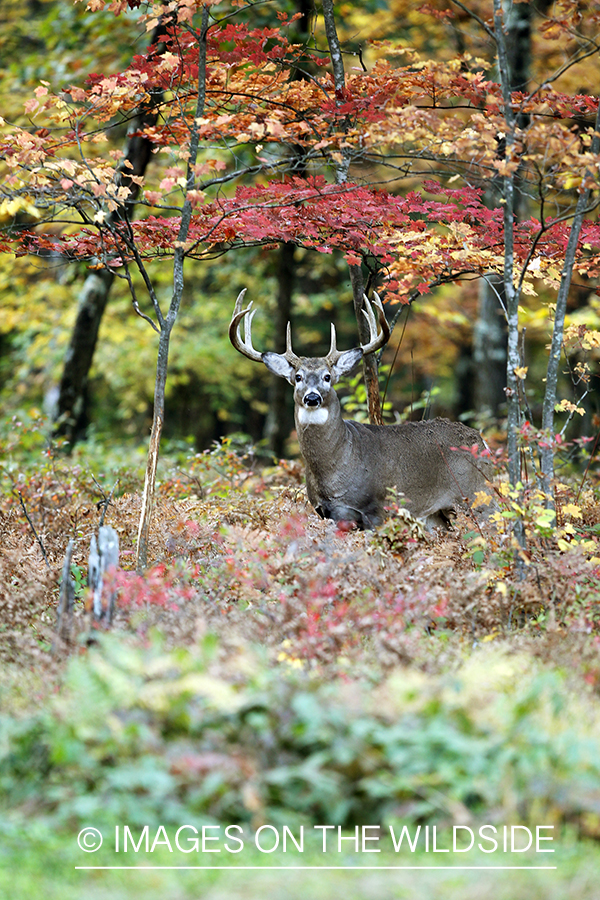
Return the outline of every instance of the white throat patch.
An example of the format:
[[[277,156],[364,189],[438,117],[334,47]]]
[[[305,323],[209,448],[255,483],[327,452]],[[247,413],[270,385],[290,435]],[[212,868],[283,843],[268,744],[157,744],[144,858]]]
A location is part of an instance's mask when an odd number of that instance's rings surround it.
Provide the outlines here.
[[[325,424],[327,422],[329,414],[327,408],[322,407],[311,409],[301,406],[297,410],[298,423],[303,426],[312,424],[321,425]]]

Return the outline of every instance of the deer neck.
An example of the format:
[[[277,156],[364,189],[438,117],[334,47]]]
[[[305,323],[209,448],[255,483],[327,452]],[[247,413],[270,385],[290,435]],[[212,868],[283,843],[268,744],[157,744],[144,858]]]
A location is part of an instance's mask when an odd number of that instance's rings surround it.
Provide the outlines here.
[[[315,409],[307,409],[302,406],[296,406],[295,413],[295,420],[300,450],[307,466],[313,470],[323,472],[338,469],[348,440],[346,426],[342,418],[340,405],[337,396],[333,394],[329,402]]]

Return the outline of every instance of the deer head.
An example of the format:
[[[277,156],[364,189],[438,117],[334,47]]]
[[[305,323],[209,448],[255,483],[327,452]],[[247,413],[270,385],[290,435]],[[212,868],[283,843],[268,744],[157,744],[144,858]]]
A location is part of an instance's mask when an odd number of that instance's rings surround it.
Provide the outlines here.
[[[329,353],[324,357],[298,357],[292,349],[291,326],[288,321],[286,337],[286,351],[282,354],[271,352],[260,353],[252,346],[251,325],[256,311],[250,302],[247,308],[241,309],[245,293],[245,288],[238,296],[229,330],[230,340],[236,349],[250,359],[263,363],[273,374],[285,378],[294,388],[294,396],[297,424],[323,424],[327,421],[331,406],[340,404],[332,387],[346,374],[352,371],[364,356],[383,347],[389,338],[390,331],[380,298],[375,292],[373,306],[364,295],[365,308],[363,312],[369,327],[370,338],[368,342],[350,350],[342,351],[337,350],[335,326],[331,323],[331,343]],[[244,340],[242,340],[240,327],[244,323]],[[372,306],[376,308],[377,320]]]

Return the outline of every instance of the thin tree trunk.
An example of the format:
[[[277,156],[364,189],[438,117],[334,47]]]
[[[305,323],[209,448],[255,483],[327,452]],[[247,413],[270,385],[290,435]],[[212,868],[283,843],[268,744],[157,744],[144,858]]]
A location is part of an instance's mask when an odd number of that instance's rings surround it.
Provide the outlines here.
[[[183,206],[181,219],[174,251],[173,274],[173,293],[167,315],[161,320],[155,385],[153,417],[137,541],[136,570],[141,573],[147,566],[150,529],[152,517],[160,442],[164,421],[165,398],[170,340],[182,300],[184,281],[185,244],[187,240],[192,216],[192,205],[188,195],[195,185],[195,169],[199,148],[199,122],[204,113],[206,94],[206,67],[209,8],[205,5],[202,9],[202,19],[198,50],[198,92],[196,108],[191,129],[189,154],[187,164],[186,195]]]
[[[87,425],[87,403],[89,374],[98,337],[99,328],[108,300],[111,287],[115,277],[113,272],[105,269],[89,274],[86,278],[79,297],[77,314],[63,362],[63,368],[59,386],[56,408],[53,413],[54,423],[54,436],[66,438],[69,449],[84,436]]]
[[[333,71],[336,101],[338,105],[343,102],[345,86],[345,74],[342,54],[334,16],[333,0],[324,0],[322,5],[327,38]],[[383,424],[378,377],[378,364],[375,354],[370,354],[362,359],[370,422],[374,424]],[[365,344],[369,339],[368,328],[361,310],[363,309],[364,283],[360,265],[349,265],[353,294],[353,302],[360,342]],[[341,185],[347,181],[350,162],[350,157],[342,152],[342,160],[336,167],[336,182]]]
[[[286,348],[286,334],[287,324],[291,317],[291,308],[295,268],[294,267],[295,243],[285,242],[279,248],[277,279],[278,283],[277,302],[275,313],[274,350],[278,353],[284,353]],[[284,455],[285,444],[291,425],[291,419],[288,409],[288,400],[289,394],[287,382],[279,377],[271,376],[269,387],[269,407],[264,431],[269,447],[278,459]]]
[[[505,247],[503,276],[508,330],[506,375],[508,472],[511,485],[514,489],[520,480],[520,458],[518,442],[518,434],[521,422],[521,413],[517,372],[520,366],[519,345],[519,302],[520,292],[514,283],[515,172],[510,172],[503,177],[504,243]],[[499,74],[502,91],[506,129],[506,160],[510,163],[514,154],[516,139],[516,116],[511,104],[511,80],[502,17],[502,0],[494,0],[494,31],[497,48]],[[515,535],[520,545],[525,546],[525,534],[522,520],[517,519],[515,523]]]
[[[291,242],[282,243],[279,249],[277,269],[277,281],[278,287],[276,301],[274,337],[274,351],[280,353],[285,352],[287,323],[291,320],[292,299],[295,273],[295,253],[296,245]],[[286,441],[293,423],[293,419],[289,405],[289,395],[286,383],[279,376],[271,375],[269,385],[269,406],[264,431],[264,436],[269,447],[276,457],[281,458],[284,454]],[[314,6],[312,0],[299,0],[297,7],[300,14],[298,21],[298,30],[301,41],[306,44],[310,33],[311,19],[314,13]],[[293,152],[296,160],[295,173],[301,177],[306,177],[306,150],[300,145],[294,145]],[[298,65],[290,74],[290,81],[306,80],[306,68],[309,64],[308,58],[301,57]]]
[[[558,369],[562,353],[565,316],[575,257],[584,215],[590,201],[591,189],[587,188],[580,193],[578,199],[567,246],[556,303],[551,344],[548,362],[542,413],[542,428],[547,436],[540,449],[542,488],[547,497],[548,506],[552,504],[552,481],[554,477],[554,418],[557,395]],[[599,104],[590,151],[593,156],[600,152],[600,106]],[[597,174],[589,173],[595,179]]]
[[[478,315],[473,334],[473,403],[478,412],[498,418],[502,406],[506,403],[507,334],[504,308],[506,304],[503,278],[493,275],[481,281],[479,294]],[[530,75],[531,49],[531,20],[532,8],[529,3],[516,3],[505,9],[504,29],[508,77],[511,91],[526,90]],[[514,182],[514,216],[517,221],[523,214],[524,197],[520,187],[518,172]],[[518,126],[522,128],[526,126],[528,117],[518,113],[516,118]],[[486,202],[494,206],[493,188],[486,195]]]

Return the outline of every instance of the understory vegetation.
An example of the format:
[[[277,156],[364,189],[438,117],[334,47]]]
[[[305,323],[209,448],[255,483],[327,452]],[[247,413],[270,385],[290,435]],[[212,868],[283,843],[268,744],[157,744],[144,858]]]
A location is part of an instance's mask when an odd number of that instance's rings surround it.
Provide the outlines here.
[[[132,572],[142,461],[96,458],[92,446],[66,461],[44,440],[44,422],[13,422],[4,431],[2,450],[1,666],[0,792],[13,823],[38,817],[70,830],[91,820],[96,824],[198,821],[233,822],[255,829],[262,824],[334,822],[348,829],[359,823],[545,823],[596,840],[600,834],[600,723],[598,489],[589,471],[584,484],[567,478],[557,493],[559,526],[551,528],[542,505],[520,510],[497,478],[497,522],[479,527],[462,515],[447,534],[429,534],[399,509],[374,533],[349,531],[318,519],[307,503],[299,463],[260,466],[251,451],[225,443],[185,459],[164,459],[150,547],[153,566],[142,576]],[[120,536],[120,567],[111,573],[108,588],[117,592],[117,612],[110,631],[93,625],[86,585],[88,548],[102,512]],[[68,639],[59,641],[55,629],[60,574],[68,539],[76,540],[70,571],[76,583],[75,610]],[[519,511],[527,523],[528,549],[516,567],[510,522]]]

